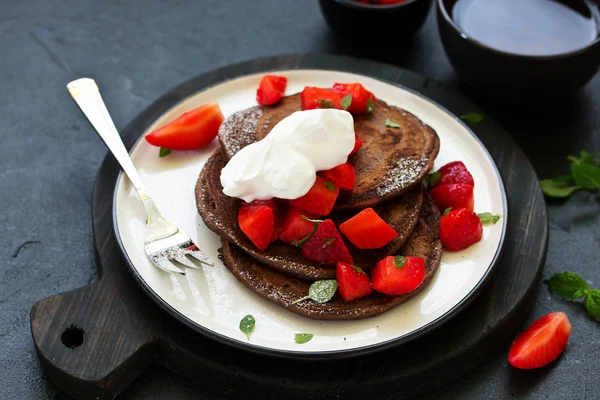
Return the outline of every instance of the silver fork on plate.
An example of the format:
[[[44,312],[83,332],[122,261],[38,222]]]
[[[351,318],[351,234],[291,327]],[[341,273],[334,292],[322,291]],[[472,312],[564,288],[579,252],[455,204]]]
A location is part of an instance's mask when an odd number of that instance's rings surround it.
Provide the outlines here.
[[[141,179],[125,147],[104,103],[96,83],[92,78],[80,78],[67,84],[67,88],[70,94],[118,162],[136,190],[143,204],[147,214],[147,226],[144,241],[145,252],[154,265],[164,271],[185,274],[185,270],[176,265],[174,261],[186,267],[194,269],[200,269],[186,257],[190,255],[204,265],[214,265],[210,260],[187,235],[160,214],[147,189]]]

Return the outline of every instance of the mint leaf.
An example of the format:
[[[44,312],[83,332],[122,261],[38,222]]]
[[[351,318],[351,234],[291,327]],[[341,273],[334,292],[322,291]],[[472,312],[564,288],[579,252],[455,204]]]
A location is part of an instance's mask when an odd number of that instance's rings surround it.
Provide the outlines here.
[[[571,163],[571,173],[574,181],[576,185],[584,189],[589,190],[595,190],[600,189],[600,166],[596,166],[591,164],[579,163]]]
[[[580,186],[571,186],[566,179],[562,177],[551,179],[546,179],[539,181],[543,192],[546,196],[554,198],[562,198],[569,197],[572,193],[580,188]]]
[[[334,184],[332,182],[328,181],[327,180],[324,184],[327,190],[332,191],[334,191],[336,189]]]
[[[600,159],[596,159],[594,154],[588,152],[584,150],[580,150],[580,158],[573,156],[567,156],[567,160],[572,161],[570,162],[577,163],[590,164],[592,165],[597,163],[600,162]]]
[[[325,109],[334,108],[334,105],[332,101],[323,99],[319,99],[318,102],[321,107]]]
[[[570,272],[563,272],[554,275],[548,280],[546,282],[549,288],[564,299],[568,300],[572,300],[584,297],[590,288],[587,282],[577,274]]]
[[[387,127],[396,128],[400,128],[400,125],[394,122],[388,118],[387,118],[385,122],[385,124]]]
[[[363,273],[364,272],[361,268],[357,266],[352,264],[351,266],[355,271],[359,273]]]
[[[252,315],[248,314],[240,321],[239,326],[240,331],[241,331],[247,335],[249,341],[250,337],[250,332],[251,334],[254,329],[255,325],[255,319]]]
[[[371,113],[374,109],[375,104],[371,96],[367,100],[367,107],[366,111],[367,113]]]
[[[352,96],[350,95],[346,95],[341,101],[341,107],[345,110],[347,110],[350,106],[352,103]]]
[[[488,223],[495,224],[501,217],[501,215],[497,215],[489,213],[490,212],[487,212],[483,213],[477,214],[482,224],[490,224]]]
[[[468,113],[460,116],[460,118],[470,123],[479,123],[483,121],[485,117],[481,114],[472,112],[473,113]]]
[[[335,238],[330,238],[326,239],[326,240],[322,246],[323,250],[324,249],[326,248],[330,246],[333,241],[335,241]]]
[[[398,268],[403,268],[407,260],[406,257],[399,255],[398,255],[394,257],[394,266]]]
[[[598,321],[600,321],[600,291],[597,289],[593,289],[588,292],[584,300],[584,305],[589,315]]]
[[[171,149],[161,147],[159,151],[159,157],[164,157],[170,154],[171,153]]]
[[[426,177],[428,185],[431,187],[435,186],[439,181],[443,175],[438,171],[431,173]]]
[[[303,344],[308,342],[312,339],[314,335],[309,333],[298,333],[296,334],[295,335],[295,342],[299,344]]]
[[[446,209],[445,209],[443,213],[443,215],[445,215],[449,214],[452,210],[452,208],[450,207]]]
[[[309,292],[307,296],[303,297],[292,302],[292,305],[302,301],[310,299],[318,303],[324,303],[330,300],[334,295],[337,289],[337,281],[334,279],[329,279],[327,280],[322,280],[314,282],[309,288]]]
[[[311,233],[304,238],[300,240],[293,241],[292,244],[293,245],[298,247],[302,247],[306,241],[312,237],[317,230],[320,223],[324,221],[320,220],[313,220],[308,218],[301,214],[301,218],[305,220],[314,224]]]

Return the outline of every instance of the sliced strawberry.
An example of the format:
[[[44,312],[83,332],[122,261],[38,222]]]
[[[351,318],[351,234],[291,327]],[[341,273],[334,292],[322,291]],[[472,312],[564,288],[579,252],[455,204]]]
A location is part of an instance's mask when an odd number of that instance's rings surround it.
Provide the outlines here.
[[[209,103],[185,113],[175,120],[152,132],[145,136],[146,140],[151,144],[155,146],[176,150],[183,150],[198,149],[204,147],[216,137],[219,128],[224,119],[223,115],[217,103]]]
[[[306,219],[314,219],[313,216],[298,208],[290,206],[287,211],[283,219],[281,231],[279,234],[279,239],[286,243],[291,244],[295,242],[300,241],[310,235],[313,230],[314,224]],[[303,215],[306,218],[302,218]]]
[[[284,94],[287,83],[287,78],[282,76],[270,75],[266,75],[262,77],[257,90],[256,99],[259,105],[272,105],[277,103],[280,101]]]
[[[249,205],[240,207],[238,214],[238,223],[241,230],[252,242],[259,250],[264,251],[272,241],[274,230],[274,214],[273,209],[265,205]]]
[[[342,93],[336,92],[330,89],[315,87],[305,87],[301,93],[301,109],[305,110],[323,108],[327,108],[342,109],[341,105],[341,101],[344,96]]]
[[[434,186],[440,186],[448,184],[464,184],[474,186],[474,181],[472,176],[462,161],[456,161],[445,164],[437,171],[440,175],[439,179]]]
[[[276,241],[281,230],[284,210],[284,205],[280,204],[274,199],[268,199],[266,200],[255,200],[249,203],[244,201],[241,202],[241,207],[249,207],[263,205],[269,207],[273,211],[274,219],[274,228],[273,233],[271,241]]]
[[[350,156],[354,155],[361,147],[363,143],[359,136],[355,133],[355,144],[353,149],[349,155]]]
[[[351,83],[349,84],[337,83],[333,85],[333,91],[343,94],[344,96],[351,95],[352,99],[351,103],[347,110],[352,113],[364,113],[371,112],[375,104],[376,100],[374,94],[367,90],[359,83]]]
[[[356,176],[354,167],[350,163],[345,163],[335,167],[331,169],[319,172],[319,175],[328,181],[329,181],[340,187],[340,189],[347,190],[353,190],[356,182]]]
[[[291,205],[299,208],[313,215],[320,216],[328,215],[332,210],[339,193],[339,188],[331,182],[326,180],[321,177],[317,176],[316,180],[312,187],[304,196],[290,201]]]
[[[386,245],[398,236],[398,233],[388,224],[371,208],[366,208],[354,216],[339,225],[340,230],[350,241],[356,247],[360,249],[375,249]]]
[[[440,218],[440,239],[444,248],[450,251],[459,251],[467,248],[481,240],[483,228],[480,218],[472,211],[463,208],[461,209],[453,210],[443,214]]]
[[[368,275],[360,268],[354,265],[344,262],[338,262],[336,270],[336,278],[338,286],[338,291],[344,301],[348,302],[371,294],[373,290]]]
[[[473,191],[474,187],[472,185],[460,184],[447,184],[449,185],[435,186],[430,192],[432,198],[442,212],[448,208],[456,209],[463,208],[473,211],[474,207],[474,196]]]
[[[569,321],[566,314],[562,312],[553,312],[538,319],[517,336],[510,349],[508,357],[508,361],[513,367],[521,369],[531,369],[541,367],[546,365],[557,359],[561,354],[566,346],[572,330],[572,326]]]
[[[335,265],[339,262],[344,262],[353,263],[352,258],[332,220],[328,219],[318,223],[317,231],[302,245],[302,254],[306,259],[326,265]]]
[[[424,280],[425,272],[425,268],[424,259],[420,257],[404,256],[389,256],[378,262],[371,272],[371,276],[372,286],[375,291],[392,296],[399,295],[411,292],[418,288]]]

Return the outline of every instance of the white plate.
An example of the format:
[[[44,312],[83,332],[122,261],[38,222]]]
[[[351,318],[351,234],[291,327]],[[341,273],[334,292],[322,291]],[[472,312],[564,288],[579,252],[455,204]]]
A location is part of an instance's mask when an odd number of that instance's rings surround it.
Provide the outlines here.
[[[146,216],[144,209],[128,179],[121,173],[116,186],[114,208],[116,229],[126,255],[145,288],[166,308],[189,325],[226,342],[253,350],[282,354],[318,355],[336,353],[359,352],[412,338],[440,323],[477,291],[489,273],[499,253],[506,227],[506,197],[498,171],[488,152],[462,121],[435,103],[412,91],[369,77],[350,73],[321,70],[288,70],[277,72],[289,78],[286,94],[298,93],[307,85],[329,87],[335,82],[360,82],[378,98],[412,112],[439,133],[441,145],[434,169],[450,161],[462,160],[475,179],[475,211],[505,215],[501,223],[484,227],[483,240],[466,250],[453,254],[444,251],[440,268],[428,286],[413,299],[380,316],[358,321],[317,321],[299,316],[263,299],[246,288],[231,275],[218,258],[219,237],[207,228],[196,211],[194,186],[204,163],[217,147],[217,140],[201,151],[174,152],[164,158],[158,158],[158,149],[139,139],[132,150],[131,156],[159,209],[166,217],[185,231],[215,262],[215,267],[192,272],[185,276],[164,273],[152,265],[144,254],[143,243]],[[144,135],[203,103],[217,101],[226,117],[236,111],[255,105],[255,92],[263,72],[224,82],[189,96],[175,105],[152,124]],[[249,340],[239,329],[239,322],[248,313],[256,318],[256,327]],[[311,332],[315,337],[309,342],[301,345],[294,342],[294,333]]]

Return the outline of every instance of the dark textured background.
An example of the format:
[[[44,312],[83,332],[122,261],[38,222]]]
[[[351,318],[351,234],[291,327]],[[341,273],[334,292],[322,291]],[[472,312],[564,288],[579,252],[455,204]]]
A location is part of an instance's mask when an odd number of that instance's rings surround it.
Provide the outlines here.
[[[97,279],[92,244],[90,199],[95,175],[106,150],[65,90],[66,82],[87,75],[97,79],[117,127],[122,127],[161,94],[190,77],[214,68],[260,56],[299,52],[338,53],[367,57],[396,64],[435,79],[453,83],[457,80],[439,41],[433,13],[408,50],[391,44],[380,50],[361,51],[335,37],[324,24],[316,0],[176,0],[103,0],[30,0],[26,2],[1,2],[0,18],[0,204],[0,399],[62,399],[41,374],[30,336],[28,311],[35,301],[53,294],[77,288]],[[426,399],[523,398],[600,398],[600,324],[589,320],[581,305],[564,302],[542,287],[529,322],[551,311],[566,311],[574,327],[566,353],[553,365],[536,371],[514,371],[505,361],[509,343],[494,354],[483,365],[454,382],[422,397]],[[532,161],[541,178],[567,172],[566,154],[576,154],[582,147],[600,152],[600,74],[577,96],[560,107],[533,110],[489,105],[488,111],[514,135]],[[583,191],[566,201],[548,201],[551,229],[549,250],[544,276],[565,270],[577,271],[593,285],[600,286],[598,251],[600,247],[600,201]],[[150,370],[122,395],[122,399],[224,399],[180,379],[158,367]],[[38,241],[20,248],[26,241]]]

